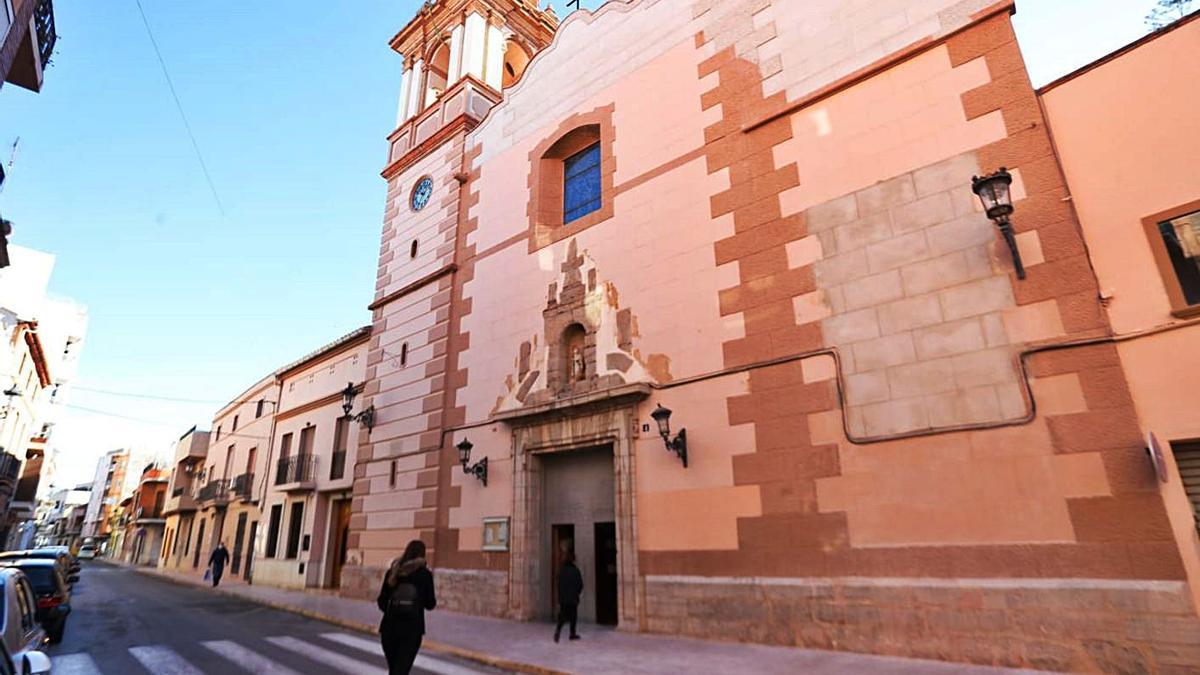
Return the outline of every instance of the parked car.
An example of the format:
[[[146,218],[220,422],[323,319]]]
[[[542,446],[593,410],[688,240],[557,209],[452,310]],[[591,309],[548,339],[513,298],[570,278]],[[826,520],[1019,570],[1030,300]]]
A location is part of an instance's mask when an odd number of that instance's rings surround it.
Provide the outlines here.
[[[36,619],[44,630],[50,642],[56,644],[62,640],[68,617],[71,611],[69,583],[78,577],[64,577],[58,567],[57,561],[49,559],[26,558],[14,560],[0,560],[0,566],[17,569],[25,575],[36,599],[35,611]]]
[[[50,675],[52,668],[50,658],[40,651],[27,651],[20,655],[20,659],[14,659],[2,640],[0,640],[0,675]]]
[[[75,555],[72,554],[69,547],[60,545],[58,546],[48,546],[40,547],[31,550],[40,551],[53,551],[57,552],[69,562],[70,568],[73,571],[77,571],[80,567],[78,560]]]
[[[14,568],[0,569],[0,590],[3,594],[3,623],[0,627],[0,640],[8,654],[12,655],[14,661],[21,662],[25,654],[38,650],[46,640],[46,632],[37,620],[37,607],[33,585],[21,570]],[[40,563],[51,571],[55,571],[54,564],[50,563]]]
[[[0,552],[0,562],[25,559],[43,559],[54,560],[65,578],[78,573],[79,569],[77,564],[73,563],[69,555],[52,549],[33,549],[27,550]]]
[[[84,544],[80,549],[78,555],[78,559],[82,560],[87,559],[93,559],[97,556],[97,551],[94,545],[90,544]]]

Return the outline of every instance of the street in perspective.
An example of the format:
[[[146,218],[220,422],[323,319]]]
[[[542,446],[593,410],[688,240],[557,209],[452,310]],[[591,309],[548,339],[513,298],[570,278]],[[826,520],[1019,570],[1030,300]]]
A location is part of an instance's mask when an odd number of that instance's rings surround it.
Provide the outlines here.
[[[1200,0],[259,0],[222,6],[166,0],[0,0],[0,675],[722,674],[979,675],[1033,673],[1200,674]]]
[[[72,595],[71,628],[59,643],[47,648],[56,675],[112,674],[145,672],[181,675],[240,672],[292,675],[299,673],[388,673],[379,641],[372,636],[244,600],[205,592],[203,587],[189,587],[105,563],[89,564]],[[461,675],[497,673],[502,671],[446,658],[421,655],[412,672],[427,675]]]

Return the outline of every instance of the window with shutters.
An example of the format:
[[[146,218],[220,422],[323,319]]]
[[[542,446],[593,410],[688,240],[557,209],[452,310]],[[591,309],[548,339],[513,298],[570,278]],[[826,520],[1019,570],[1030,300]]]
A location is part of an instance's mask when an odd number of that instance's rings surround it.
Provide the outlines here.
[[[1172,442],[1171,446],[1185,491],[1191,503],[1198,530],[1200,533],[1200,441],[1193,441],[1189,442]]]

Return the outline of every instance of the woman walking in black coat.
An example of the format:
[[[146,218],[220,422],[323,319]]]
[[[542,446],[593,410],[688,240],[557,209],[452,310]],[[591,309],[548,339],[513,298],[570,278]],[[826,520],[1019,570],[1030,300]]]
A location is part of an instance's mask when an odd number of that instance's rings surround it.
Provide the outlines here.
[[[381,642],[391,675],[409,675],[422,642],[425,629],[424,612],[436,608],[436,600],[432,572],[427,568],[425,559],[426,547],[421,540],[412,540],[407,546],[402,556],[394,561],[386,574],[376,603],[383,614],[380,626]]]

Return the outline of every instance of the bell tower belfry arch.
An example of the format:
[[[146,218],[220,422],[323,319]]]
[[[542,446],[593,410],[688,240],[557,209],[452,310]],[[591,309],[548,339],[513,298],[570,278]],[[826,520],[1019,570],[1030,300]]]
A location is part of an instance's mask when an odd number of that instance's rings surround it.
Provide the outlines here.
[[[531,58],[551,42],[559,21],[552,11],[539,9],[537,0],[426,0],[415,16],[388,44],[404,59],[395,129],[388,136],[388,154],[382,175],[388,184],[375,291],[371,304],[372,328],[362,406],[375,408],[374,427],[356,438],[355,477],[346,561],[342,576],[343,594],[369,597],[390,561],[401,553],[406,538],[422,538],[435,562],[458,548],[447,539],[451,471],[458,463],[445,431],[462,422],[452,393],[466,375],[457,371],[458,355],[468,345],[457,329],[468,306],[461,289],[474,272],[467,243],[467,198],[470,191],[473,156],[466,137],[502,98],[504,88],[518,82]]]
[[[549,44],[559,20],[551,10],[539,10],[537,0],[432,0],[425,3],[415,19],[392,39],[390,46],[405,58],[396,125],[401,125],[419,114],[463,78],[470,78],[498,92],[519,80],[532,55]]]

